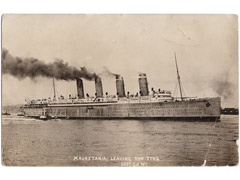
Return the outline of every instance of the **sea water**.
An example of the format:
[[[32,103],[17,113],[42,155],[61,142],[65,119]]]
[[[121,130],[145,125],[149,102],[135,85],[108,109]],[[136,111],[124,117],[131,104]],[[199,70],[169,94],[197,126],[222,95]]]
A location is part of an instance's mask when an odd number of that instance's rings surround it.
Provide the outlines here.
[[[220,122],[161,121],[157,120],[66,120],[56,119],[45,121],[22,117],[12,116],[2,116],[2,164],[10,166],[200,166],[204,165],[209,166],[217,166],[234,165],[238,164],[238,116],[234,115],[223,115]]]

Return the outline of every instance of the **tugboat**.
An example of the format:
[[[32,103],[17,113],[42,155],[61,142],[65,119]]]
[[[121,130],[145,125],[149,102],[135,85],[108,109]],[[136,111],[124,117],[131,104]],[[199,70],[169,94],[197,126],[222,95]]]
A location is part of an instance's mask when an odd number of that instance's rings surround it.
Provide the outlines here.
[[[2,115],[11,115],[7,110],[4,112],[2,112]]]
[[[50,118],[46,112],[45,108],[44,107],[42,114],[39,118],[40,120],[44,120],[45,121],[49,119]]]
[[[44,120],[48,120],[47,116],[43,115],[39,117],[41,118],[39,119]]]
[[[17,113],[17,116],[25,116],[24,109],[23,105],[21,108],[20,106],[20,112]]]
[[[17,116],[25,116],[23,112],[19,112],[18,114],[17,112]]]

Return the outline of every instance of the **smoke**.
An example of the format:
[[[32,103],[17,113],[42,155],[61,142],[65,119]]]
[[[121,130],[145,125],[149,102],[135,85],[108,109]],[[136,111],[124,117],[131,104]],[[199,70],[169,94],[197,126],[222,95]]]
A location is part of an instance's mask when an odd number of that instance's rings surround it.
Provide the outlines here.
[[[90,72],[84,67],[77,68],[69,65],[65,62],[63,60],[57,59],[52,63],[46,63],[42,61],[35,58],[25,58],[23,59],[19,57],[13,57],[10,53],[9,55],[8,50],[4,49],[2,51],[2,73],[5,74],[10,74],[19,79],[22,79],[28,77],[32,79],[39,77],[54,78],[58,80],[74,80],[77,78],[83,78],[87,80],[94,80],[94,79],[99,76],[95,73]]]
[[[226,80],[214,79],[215,80],[211,81],[211,87],[219,96],[223,97],[223,100],[226,101],[227,101],[233,98],[234,94],[234,92],[235,88],[233,83]]]
[[[111,77],[109,78],[115,77],[113,78],[120,76],[119,74],[113,73],[106,67],[104,65],[103,70],[100,74],[102,76]]]
[[[2,49],[2,60],[4,60],[5,59],[7,54],[8,54],[8,50],[4,49]]]

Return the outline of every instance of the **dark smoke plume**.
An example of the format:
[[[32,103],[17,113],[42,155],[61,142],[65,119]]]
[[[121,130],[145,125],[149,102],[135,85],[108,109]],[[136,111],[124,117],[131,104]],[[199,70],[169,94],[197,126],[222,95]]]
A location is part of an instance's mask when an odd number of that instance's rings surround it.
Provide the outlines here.
[[[8,50],[4,49],[2,49],[2,60],[4,60],[5,59],[7,54],[8,54]]]
[[[28,77],[32,79],[39,77],[54,78],[58,80],[74,80],[77,78],[83,78],[87,80],[93,80],[98,76],[94,73],[89,72],[86,68],[87,67],[82,67],[79,69],[70,65],[62,60],[58,59],[56,60],[52,63],[46,63],[42,61],[35,58],[26,58],[14,57],[10,55],[6,49],[2,49],[2,73],[5,74],[10,74],[18,78],[18,79],[22,79]]]

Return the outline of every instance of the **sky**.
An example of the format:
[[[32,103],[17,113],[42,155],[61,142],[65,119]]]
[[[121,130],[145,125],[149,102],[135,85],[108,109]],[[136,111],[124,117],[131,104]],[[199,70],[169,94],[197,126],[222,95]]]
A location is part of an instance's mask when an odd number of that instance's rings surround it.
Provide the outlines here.
[[[139,91],[138,78],[139,73],[147,73],[149,88],[172,90],[173,95],[179,97],[179,91],[177,87],[177,77],[174,59],[174,51],[176,53],[182,84],[184,91],[184,96],[191,97],[222,97],[222,107],[238,107],[238,21],[236,15],[3,15],[2,20],[2,47],[8,50],[12,56],[25,58],[33,57],[50,64],[56,59],[62,59],[70,65],[77,67],[85,66],[92,72],[100,74],[107,68],[111,72],[123,75],[126,90],[134,94]],[[53,96],[52,79],[41,77],[33,79],[28,78],[20,80],[8,74],[2,74],[2,105],[22,104],[27,99],[49,98]],[[55,80],[58,95],[68,96],[69,94],[76,95],[76,81]],[[102,75],[104,93],[116,94],[115,78]],[[93,81],[84,80],[84,92],[94,96],[95,89]]]

